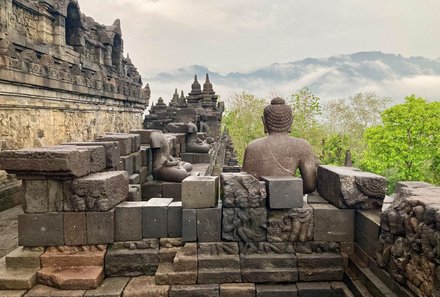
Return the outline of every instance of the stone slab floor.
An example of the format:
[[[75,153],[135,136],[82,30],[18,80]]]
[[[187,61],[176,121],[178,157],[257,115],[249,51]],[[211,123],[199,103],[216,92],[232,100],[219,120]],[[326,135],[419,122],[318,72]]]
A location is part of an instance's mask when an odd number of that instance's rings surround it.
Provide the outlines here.
[[[23,212],[21,205],[16,206],[16,207],[0,212],[0,258],[4,256],[13,250],[18,246],[18,233],[17,216]]]

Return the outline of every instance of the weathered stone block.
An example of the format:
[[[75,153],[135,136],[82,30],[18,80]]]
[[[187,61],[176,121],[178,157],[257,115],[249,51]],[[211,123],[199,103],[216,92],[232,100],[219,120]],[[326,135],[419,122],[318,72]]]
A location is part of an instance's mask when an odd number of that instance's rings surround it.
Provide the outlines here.
[[[326,282],[300,282],[302,283],[297,283],[298,295],[300,297],[330,297],[334,296],[331,289],[330,283]]]
[[[129,192],[127,197],[127,201],[138,201],[136,202],[142,201],[141,192],[141,185],[135,185],[131,184],[130,186],[129,184]]]
[[[62,290],[48,286],[42,285],[43,284],[39,284],[37,285],[27,292],[26,297],[83,297],[86,291],[84,290]]]
[[[142,166],[139,171],[139,184],[141,184],[141,185],[147,182],[148,180],[148,167]]]
[[[168,228],[168,237],[182,237],[182,203],[183,202],[179,201],[177,202],[173,202],[169,204],[168,209],[168,216],[167,214],[168,222],[167,226]]]
[[[160,130],[146,129],[133,129],[129,131],[132,134],[139,134],[140,136],[140,142],[142,145],[147,144],[151,143],[150,142],[151,133],[159,131]]]
[[[267,241],[272,242],[299,241],[303,242],[313,240],[313,209],[308,204],[304,204],[304,208],[295,208],[284,210],[270,210],[268,213]]]
[[[205,297],[219,297],[219,285],[210,284],[208,285],[178,285],[172,286],[169,292],[169,297],[192,297],[196,296]]]
[[[186,243],[185,246],[177,248],[177,250],[172,262],[161,261],[157,271],[155,277],[156,284],[167,284],[171,285],[182,284],[193,284],[197,283],[197,269],[198,265],[197,248],[197,244],[193,243]]]
[[[121,243],[111,245],[108,250],[105,257],[105,271],[107,276],[129,276],[152,275],[156,274],[159,262],[159,244],[157,239],[155,240],[144,240],[143,242],[131,243],[127,243],[128,248],[124,247]]]
[[[331,253],[322,253],[318,254],[314,253],[315,254],[297,254],[298,261],[299,279],[301,281],[342,281],[344,272],[343,263],[343,259],[341,254]]]
[[[66,182],[65,186],[67,187],[64,208],[65,211],[87,211],[91,210],[98,211],[108,211],[127,198],[129,186],[128,185],[128,176],[126,172],[122,171],[111,171],[105,172],[95,173],[79,179],[76,179],[71,182]]]
[[[132,151],[132,143],[133,141],[131,137],[123,134],[108,134],[101,136],[96,139],[98,142],[102,142],[117,141],[119,145],[118,146],[120,150],[120,155],[129,155]]]
[[[225,173],[221,175],[222,193],[222,199],[223,207],[232,208],[236,207],[243,208],[254,208],[265,207],[267,194],[265,184],[261,182],[251,175],[244,173]]]
[[[143,208],[143,238],[158,238],[167,237],[168,229],[168,205],[172,202],[172,198],[153,198],[146,202]]]
[[[211,157],[209,153],[194,153],[194,157],[193,155],[194,160],[194,164],[203,163],[210,163],[210,157]]]
[[[131,152],[135,152],[139,150],[140,149],[141,141],[141,136],[138,134],[126,133],[122,133],[110,132],[105,134],[105,136],[112,135],[112,136],[114,135],[122,137],[127,137],[131,138]]]
[[[140,174],[133,174],[129,176],[129,184],[140,184]]]
[[[193,164],[194,164],[194,153],[188,153],[184,152],[186,153],[181,153],[180,156],[182,161],[187,162]]]
[[[101,145],[103,146],[105,150],[106,162],[106,168],[112,168],[116,170],[119,164],[120,158],[120,150],[118,146],[118,142],[114,141],[105,142],[103,141],[101,142],[71,142],[66,144],[66,145],[87,146],[92,146]]]
[[[105,245],[97,245],[95,246],[72,246],[52,247],[48,247],[45,252],[40,258],[42,267],[48,267],[65,268],[70,267],[93,266],[104,266],[104,257],[106,252],[107,246]]]
[[[84,297],[118,297],[122,296],[123,291],[130,279],[131,278],[125,277],[111,277],[113,278],[108,278],[104,279],[104,280],[99,287],[95,289],[89,290],[84,294]]]
[[[86,216],[87,222],[87,244],[91,245],[94,244],[102,244],[113,243],[114,239],[114,210],[104,212],[87,212]]]
[[[295,284],[279,284],[275,285],[271,284],[257,284],[256,287],[256,297],[297,297],[298,295],[297,288]]]
[[[137,151],[131,154],[133,157],[133,169],[134,173],[140,172],[139,171],[142,165],[142,162],[141,151]]]
[[[354,210],[346,209],[339,209],[330,204],[311,204],[314,212],[314,241],[325,241],[348,242],[354,242],[354,237],[355,226],[354,217]]]
[[[310,204],[329,204],[329,202],[320,196],[315,192],[313,193],[307,194],[307,203]]]
[[[213,284],[226,283],[241,282],[240,258],[238,253],[239,249],[237,243],[215,242],[210,243],[199,243],[198,254],[198,284]]]
[[[243,297],[255,297],[256,290],[255,288],[255,284],[251,283],[223,283],[221,284],[220,285],[220,297],[234,297],[238,296]]]
[[[297,260],[294,254],[246,254],[248,255],[241,254],[240,257],[241,262],[242,278],[243,282],[260,283],[296,282],[298,278]]]
[[[148,168],[149,169],[148,174],[150,175],[152,172],[152,151],[150,146],[149,145],[145,146],[144,145],[140,147],[141,157],[141,166],[144,166]]]
[[[94,266],[90,266],[84,267],[61,268],[57,267],[45,267],[39,270],[37,274],[39,284],[40,283],[49,286],[56,287],[63,290],[86,290],[96,288],[100,285],[103,280],[105,276],[103,267]]]
[[[132,278],[126,287],[123,296],[126,297],[169,297],[169,285],[156,285],[154,277],[148,276],[141,276]]]
[[[201,208],[208,208],[217,206],[218,196],[218,177],[210,176],[190,176],[183,180],[182,185],[182,196],[183,208],[187,209],[188,208],[194,209]]]
[[[348,167],[324,166],[322,165],[318,167],[317,188],[320,195],[338,208],[374,209],[381,209],[386,192],[387,182],[386,178],[375,174],[360,171],[356,169]]]
[[[5,267],[5,262],[4,258],[0,258],[0,290],[23,290],[23,289],[27,290],[31,288],[36,285],[37,280],[36,275],[38,268],[23,268],[9,269]]]
[[[122,170],[124,170],[129,174],[127,175],[132,175],[134,172],[134,160],[133,155],[128,155],[124,156],[121,156],[120,158],[122,162]]]
[[[0,151],[0,168],[13,174],[30,175],[72,176],[79,177],[89,174],[91,170],[90,166],[91,152],[85,149],[79,149],[74,147],[64,146],[66,147],[50,148],[37,148],[13,151]]]
[[[355,214],[355,241],[368,255],[374,259],[376,259],[379,243],[378,245],[380,230],[380,220],[381,210],[364,210],[366,211],[357,210]]]
[[[40,213],[62,211],[63,209],[63,203],[64,197],[63,188],[63,184],[61,181],[53,180],[23,180],[23,187],[24,193],[23,208],[24,212],[29,213]]]
[[[222,212],[222,207],[223,206],[219,205],[214,208],[209,208],[197,209],[197,238],[198,242],[216,242],[221,241]]]
[[[64,245],[63,226],[63,213],[46,213],[44,214],[22,214],[18,216],[18,244],[21,246],[35,247],[42,246],[60,246]]]
[[[262,180],[266,182],[266,187],[268,196],[269,208],[274,209],[303,208],[303,184],[302,179],[288,176],[284,177],[270,176],[272,177],[264,176],[263,175]]]
[[[96,145],[94,146],[72,146],[72,149],[76,148],[79,149],[85,149],[90,151],[90,171],[91,173],[103,171],[106,167],[106,156],[104,147],[101,145]],[[65,147],[67,146],[57,146],[54,148],[60,148]]]
[[[162,185],[162,197],[167,198],[173,198],[174,201],[181,201],[182,199],[182,183],[168,182],[163,182]]]
[[[87,227],[86,212],[64,212],[64,244],[69,246],[86,245],[87,243]]]
[[[196,209],[182,209],[182,238],[184,242],[189,242],[198,240],[197,239],[197,214]]]
[[[267,213],[266,208],[223,208],[222,229],[222,239],[229,241],[256,242],[266,241]]]
[[[147,202],[123,202],[115,207],[115,241],[131,241],[142,240],[142,227],[143,217],[142,210],[146,203]]]
[[[142,200],[148,200],[152,198],[158,198],[162,197],[162,182],[154,181],[150,181],[152,182],[149,182],[142,184],[142,191],[141,189],[142,196]]]
[[[5,256],[5,261],[7,269],[18,269],[35,268],[39,269],[41,265],[40,258],[44,251],[44,248],[37,248],[19,247]]]

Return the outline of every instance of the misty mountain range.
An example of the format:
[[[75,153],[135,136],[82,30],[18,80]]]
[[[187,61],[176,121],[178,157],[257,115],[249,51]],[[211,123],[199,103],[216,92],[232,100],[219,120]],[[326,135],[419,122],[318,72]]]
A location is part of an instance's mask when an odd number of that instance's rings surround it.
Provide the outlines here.
[[[245,91],[263,97],[275,94],[286,97],[304,87],[308,87],[324,101],[337,98],[345,98],[360,92],[374,92],[380,96],[391,97],[396,102],[402,102],[405,96],[413,94],[424,97],[430,100],[440,100],[440,59],[430,59],[422,57],[405,57],[398,55],[379,52],[361,52],[352,54],[334,56],[327,58],[309,58],[298,61],[286,63],[277,63],[245,73],[233,72],[224,75],[216,72],[211,72],[208,67],[198,65],[180,68],[168,73],[160,73],[154,77],[143,79],[149,83],[152,90],[152,101],[156,102],[158,97],[162,96],[166,102],[170,100],[175,88],[183,89],[185,93],[189,93],[194,74],[198,74],[200,83],[204,83],[205,73],[209,73],[216,92],[221,95],[222,100],[226,100],[231,93]]]

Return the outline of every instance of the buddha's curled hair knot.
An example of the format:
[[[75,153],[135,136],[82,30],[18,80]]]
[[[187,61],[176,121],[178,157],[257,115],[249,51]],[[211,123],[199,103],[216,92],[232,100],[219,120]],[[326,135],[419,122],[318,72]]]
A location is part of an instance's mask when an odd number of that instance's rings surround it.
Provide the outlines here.
[[[270,105],[266,106],[264,110],[264,117],[266,125],[268,132],[288,132],[292,124],[293,118],[292,112],[292,108],[285,104],[285,100],[281,98],[277,97],[272,100]]]

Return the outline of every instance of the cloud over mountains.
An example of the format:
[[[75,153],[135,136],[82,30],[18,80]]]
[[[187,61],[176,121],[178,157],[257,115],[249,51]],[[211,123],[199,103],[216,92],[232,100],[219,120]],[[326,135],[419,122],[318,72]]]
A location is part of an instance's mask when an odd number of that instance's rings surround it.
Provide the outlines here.
[[[206,67],[197,65],[181,68],[165,73],[160,73],[154,77],[143,79],[151,86],[153,103],[160,96],[169,102],[175,88],[183,89],[185,93],[189,92],[194,74],[198,74],[200,83],[203,83],[205,73],[210,73],[210,78],[217,93],[221,95],[224,101],[233,92],[246,91],[261,97],[265,97],[275,94],[286,97],[303,87],[308,87],[324,101],[332,99],[349,97],[359,92],[367,92],[372,91],[379,95],[393,98],[394,102],[402,102],[405,96],[413,94],[424,97],[430,100],[440,100],[440,59],[431,59],[420,57],[405,57],[398,55],[379,52],[360,52],[352,54],[334,56],[327,58],[309,58],[295,62],[283,63],[277,63],[248,72],[233,72],[226,74],[212,72]]]

